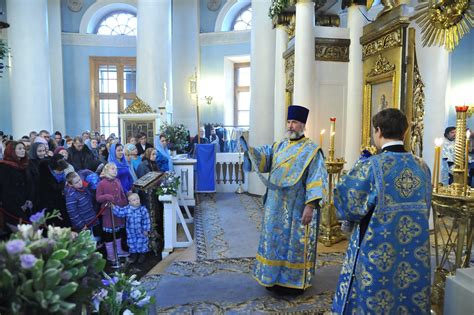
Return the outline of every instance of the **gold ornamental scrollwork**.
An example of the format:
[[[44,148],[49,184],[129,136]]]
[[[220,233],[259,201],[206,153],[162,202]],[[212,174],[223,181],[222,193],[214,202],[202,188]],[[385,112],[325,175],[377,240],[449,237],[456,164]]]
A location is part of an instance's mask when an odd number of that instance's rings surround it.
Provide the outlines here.
[[[363,60],[382,51],[390,48],[397,47],[402,45],[402,40],[401,31],[402,30],[398,29],[392,32],[391,32],[386,35],[381,37],[378,39],[362,46],[362,52]]]
[[[120,113],[125,114],[139,114],[152,113],[156,113],[156,110],[153,110],[150,105],[149,105],[137,96],[136,96],[134,100],[131,105],[126,108],[123,112]]]
[[[287,56],[285,60],[286,83],[286,91],[288,92],[292,92],[294,87],[294,63],[295,59],[294,50],[293,53]]]
[[[424,86],[418,66],[415,58],[414,73],[414,81],[413,104],[413,114],[411,130],[411,137],[410,148],[412,153],[421,157],[422,157],[423,147],[424,120],[424,105],[425,101]]]
[[[390,63],[386,58],[381,55],[379,55],[376,61],[374,66],[368,74],[368,77],[372,77],[376,76],[396,70],[395,69],[395,65]]]
[[[346,39],[330,39],[316,38],[315,43],[315,60],[324,61],[349,62],[349,52],[350,40]]]

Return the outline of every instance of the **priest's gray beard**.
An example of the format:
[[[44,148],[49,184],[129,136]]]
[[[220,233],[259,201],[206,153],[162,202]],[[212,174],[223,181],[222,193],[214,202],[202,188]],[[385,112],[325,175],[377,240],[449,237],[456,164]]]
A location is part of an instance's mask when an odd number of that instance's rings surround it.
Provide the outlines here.
[[[286,135],[287,139],[292,140],[297,139],[303,136],[304,135],[304,131],[299,131],[301,132],[287,130],[286,133]]]

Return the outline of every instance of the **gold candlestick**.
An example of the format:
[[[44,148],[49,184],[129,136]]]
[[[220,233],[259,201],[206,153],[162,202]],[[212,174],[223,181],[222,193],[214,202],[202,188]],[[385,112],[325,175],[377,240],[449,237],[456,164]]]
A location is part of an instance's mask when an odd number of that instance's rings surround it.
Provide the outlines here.
[[[330,118],[331,125],[330,126],[330,132],[329,155],[325,163],[328,173],[329,184],[328,191],[328,203],[322,208],[321,215],[320,234],[319,239],[325,246],[329,247],[346,238],[342,232],[340,224],[336,216],[336,210],[334,204],[332,191],[335,185],[335,179],[338,178],[345,162],[343,158],[334,158],[335,128],[335,124],[336,118]]]
[[[464,187],[464,195],[466,196],[468,188],[468,177],[469,159],[469,154],[470,132],[469,129],[466,133],[466,140],[465,151],[465,155],[464,180],[465,178]]]
[[[454,180],[452,184],[448,186],[440,186],[433,192],[432,199],[433,217],[436,260],[436,265],[431,297],[432,306],[438,309],[442,309],[443,305],[445,281],[447,276],[454,274],[457,268],[465,268],[469,267],[474,231],[474,197],[473,190],[467,186],[468,154],[467,152],[469,144],[466,138],[466,121],[469,114],[469,106],[456,106],[456,128],[455,151],[454,169],[453,170]],[[445,237],[446,233],[449,237]]]

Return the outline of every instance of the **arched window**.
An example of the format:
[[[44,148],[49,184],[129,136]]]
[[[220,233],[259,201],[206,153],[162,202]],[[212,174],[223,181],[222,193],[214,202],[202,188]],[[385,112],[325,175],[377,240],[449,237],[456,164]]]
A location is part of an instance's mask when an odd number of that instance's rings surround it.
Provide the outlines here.
[[[128,12],[113,12],[102,18],[102,19],[97,25],[96,34],[101,35],[121,35],[136,36],[137,32],[137,19],[135,14]]]
[[[239,31],[242,30],[250,30],[251,28],[252,14],[252,10],[251,6],[247,6],[249,7],[244,8],[236,17],[233,23],[233,30]]]

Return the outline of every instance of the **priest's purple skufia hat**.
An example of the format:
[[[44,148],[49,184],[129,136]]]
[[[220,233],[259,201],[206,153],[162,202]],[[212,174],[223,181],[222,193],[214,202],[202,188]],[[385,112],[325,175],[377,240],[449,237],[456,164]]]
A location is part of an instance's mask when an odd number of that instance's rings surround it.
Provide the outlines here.
[[[288,107],[288,111],[287,120],[295,120],[300,122],[306,124],[307,118],[308,118],[309,110],[306,108],[302,106],[296,105],[291,105]]]

